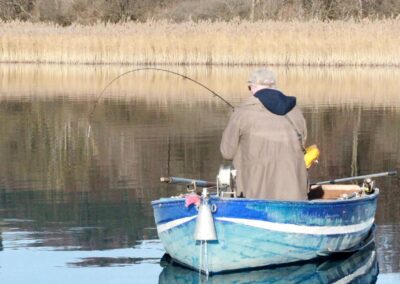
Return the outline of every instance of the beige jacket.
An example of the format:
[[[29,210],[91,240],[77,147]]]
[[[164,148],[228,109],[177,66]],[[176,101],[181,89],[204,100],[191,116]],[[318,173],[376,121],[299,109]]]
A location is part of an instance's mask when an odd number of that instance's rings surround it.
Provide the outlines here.
[[[304,156],[299,139],[293,125],[283,116],[274,114],[265,108],[257,98],[252,96],[234,111],[226,128],[223,133],[220,149],[223,157],[232,161],[237,172],[236,182],[238,195],[242,192],[245,198],[287,200],[307,200],[308,178],[304,160]],[[299,108],[296,106],[286,114],[291,120],[303,137],[303,146],[305,141],[307,132],[305,120]]]

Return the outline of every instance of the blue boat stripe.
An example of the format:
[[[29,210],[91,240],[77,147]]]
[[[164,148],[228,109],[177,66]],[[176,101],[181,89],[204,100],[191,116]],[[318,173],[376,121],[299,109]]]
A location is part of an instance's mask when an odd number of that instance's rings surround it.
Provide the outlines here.
[[[197,217],[197,215],[192,216],[178,219],[165,223],[157,225],[157,229],[158,233],[168,230],[172,228],[188,222]]]
[[[351,225],[339,226],[310,226],[290,224],[280,223],[276,223],[265,221],[247,219],[235,218],[217,217],[216,220],[234,223],[275,231],[283,232],[288,233],[294,233],[312,235],[336,235],[353,233],[358,232],[369,229],[374,223],[374,218],[369,219],[365,222]]]

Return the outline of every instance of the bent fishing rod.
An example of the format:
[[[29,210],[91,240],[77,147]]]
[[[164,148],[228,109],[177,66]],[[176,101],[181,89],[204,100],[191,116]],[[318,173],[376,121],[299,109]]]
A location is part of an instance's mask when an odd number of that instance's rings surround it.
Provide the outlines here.
[[[178,76],[184,79],[186,79],[202,87],[210,92],[216,97],[223,101],[226,104],[234,110],[234,106],[221,96],[203,84],[199,82],[198,81],[180,73],[165,69],[159,68],[149,67],[145,67],[143,68],[139,68],[127,71],[119,75],[113,79],[105,86],[97,97],[94,103],[94,105],[90,113],[89,114],[89,124],[90,122],[92,117],[101,98],[109,86],[110,86],[116,81],[122,77],[134,72],[141,71],[149,70],[165,72],[171,74]]]

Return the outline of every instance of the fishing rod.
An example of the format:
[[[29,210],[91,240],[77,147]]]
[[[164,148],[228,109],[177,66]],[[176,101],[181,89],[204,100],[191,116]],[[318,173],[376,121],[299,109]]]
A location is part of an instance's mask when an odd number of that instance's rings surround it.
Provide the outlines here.
[[[397,175],[397,170],[392,170],[390,171],[384,172],[371,174],[358,176],[343,178],[336,179],[318,182],[311,184],[314,185],[334,184],[336,184],[342,182],[346,182],[350,181],[366,179],[371,178],[381,177],[388,176],[393,176]]]
[[[178,177],[161,177],[160,180],[161,182],[171,184],[182,184],[186,185],[193,184],[197,186],[198,187],[212,187],[217,185],[217,183],[215,182],[203,180],[194,179]]]
[[[139,68],[127,71],[119,75],[113,79],[105,86],[96,99],[96,100],[92,109],[89,115],[89,123],[95,111],[99,101],[109,86],[122,77],[126,75],[134,72],[148,70],[159,71],[168,73],[181,77],[190,81],[202,87],[210,92],[215,96],[221,100],[226,104],[234,110],[234,106],[221,96],[203,84],[185,75],[170,70],[159,68],[149,67],[145,67],[143,68]]]

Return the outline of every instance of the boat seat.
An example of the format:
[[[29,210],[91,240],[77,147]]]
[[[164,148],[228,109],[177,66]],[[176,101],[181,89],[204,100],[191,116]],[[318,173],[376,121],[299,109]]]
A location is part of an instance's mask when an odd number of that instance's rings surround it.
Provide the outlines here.
[[[308,198],[309,200],[320,199],[337,199],[342,197],[345,195],[349,196],[354,193],[363,193],[362,189],[359,185],[353,184],[328,184],[324,185],[312,185],[308,194]]]

